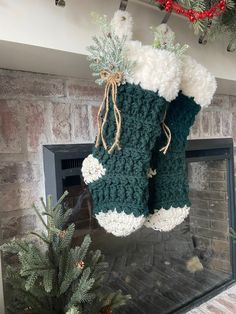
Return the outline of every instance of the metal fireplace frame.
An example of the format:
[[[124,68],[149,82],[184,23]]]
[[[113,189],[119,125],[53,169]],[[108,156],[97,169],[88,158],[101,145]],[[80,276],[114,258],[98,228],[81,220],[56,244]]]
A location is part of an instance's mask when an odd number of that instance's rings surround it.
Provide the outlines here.
[[[46,195],[51,194],[55,203],[63,193],[63,178],[66,176],[71,176],[73,171],[73,175],[81,175],[81,168],[66,169],[62,169],[61,165],[63,160],[73,159],[79,159],[83,160],[85,158],[90,154],[92,150],[93,144],[73,144],[69,145],[44,145],[43,148],[44,170],[45,176],[45,187]]]
[[[215,160],[226,160],[227,166],[228,210],[230,227],[236,230],[235,194],[234,171],[234,150],[232,138],[219,138],[215,139],[209,139],[189,140],[188,143],[186,153],[186,158],[187,162],[191,162]],[[62,169],[62,161],[70,159],[78,159],[82,160],[91,153],[93,144],[87,144],[55,145],[47,145],[43,146],[44,169],[45,175],[45,184],[46,194],[51,194],[55,202],[63,193],[63,179],[65,176],[76,175],[81,175],[81,170],[79,167],[71,169]],[[202,295],[180,307],[174,311],[167,313],[170,314],[185,313],[190,310],[215,296],[236,282],[236,244],[231,237],[230,240],[230,256],[232,268],[232,278],[224,283],[219,285],[204,293]]]

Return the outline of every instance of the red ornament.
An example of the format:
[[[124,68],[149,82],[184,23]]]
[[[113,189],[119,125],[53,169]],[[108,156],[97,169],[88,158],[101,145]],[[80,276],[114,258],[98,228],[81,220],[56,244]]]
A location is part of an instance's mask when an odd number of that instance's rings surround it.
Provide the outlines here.
[[[191,21],[192,23],[196,21],[196,18],[193,16],[189,16],[190,23]]]
[[[108,306],[106,306],[102,308],[100,312],[102,314],[112,314],[112,309]]]
[[[193,23],[199,20],[207,18],[212,19],[213,17],[218,16],[223,13],[226,7],[226,0],[221,0],[213,5],[210,9],[203,11],[196,11],[192,9],[186,9],[184,8],[179,4],[173,0],[155,0],[155,1],[160,3],[165,9],[168,12],[173,10],[174,11],[178,14],[180,14],[186,17]]]

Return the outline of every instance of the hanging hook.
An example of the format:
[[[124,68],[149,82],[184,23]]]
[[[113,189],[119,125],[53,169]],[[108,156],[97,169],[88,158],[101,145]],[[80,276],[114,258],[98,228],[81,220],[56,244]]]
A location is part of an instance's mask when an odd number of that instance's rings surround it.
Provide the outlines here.
[[[121,0],[119,10],[125,11],[126,9],[128,4],[128,0]]]
[[[236,51],[236,47],[232,47],[235,42],[235,39],[232,39],[228,45],[227,47],[227,51],[230,52],[235,52]]]
[[[203,34],[201,35],[200,36],[198,42],[199,44],[206,45],[208,40],[207,38],[208,34],[209,31],[212,25],[212,20],[209,20],[207,24],[206,28]]]
[[[58,6],[65,7],[65,1],[63,0],[55,0],[55,5]]]
[[[166,24],[168,21],[171,15],[172,11],[168,11],[170,12],[167,12],[161,22],[161,24]]]

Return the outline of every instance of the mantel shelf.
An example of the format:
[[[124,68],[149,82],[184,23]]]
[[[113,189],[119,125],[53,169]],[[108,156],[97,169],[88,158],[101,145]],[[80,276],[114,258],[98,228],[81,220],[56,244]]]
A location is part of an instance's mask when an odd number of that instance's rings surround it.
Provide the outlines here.
[[[93,80],[89,67],[87,56],[84,54],[75,53],[46,48],[23,44],[5,41],[0,40],[0,49],[1,53],[0,64],[0,68],[7,69],[26,71],[44,73],[74,77],[82,79]],[[236,95],[236,81],[218,78],[218,93]]]

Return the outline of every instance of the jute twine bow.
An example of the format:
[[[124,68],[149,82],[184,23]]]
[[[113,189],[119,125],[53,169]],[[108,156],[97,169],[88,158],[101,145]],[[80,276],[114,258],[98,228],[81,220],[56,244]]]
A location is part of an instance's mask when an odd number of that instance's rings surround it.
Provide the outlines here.
[[[168,149],[171,142],[171,132],[169,128],[165,123],[166,116],[167,112],[167,110],[166,110],[164,115],[162,123],[161,122],[163,130],[167,138],[167,144],[158,151],[163,152],[163,154],[166,154]]]
[[[101,79],[106,82],[103,100],[100,106],[97,117],[98,129],[98,133],[95,146],[98,147],[101,139],[104,149],[108,151],[109,154],[113,152],[114,149],[121,149],[119,143],[121,131],[121,115],[119,110],[117,106],[117,88],[118,84],[122,81],[123,73],[121,72],[111,73],[105,70],[100,72]],[[104,128],[107,121],[110,106],[109,105],[109,95],[111,92],[112,102],[113,107],[116,126],[116,131],[115,135],[114,142],[109,149],[104,136]],[[103,115],[104,109],[105,110],[104,117]]]

